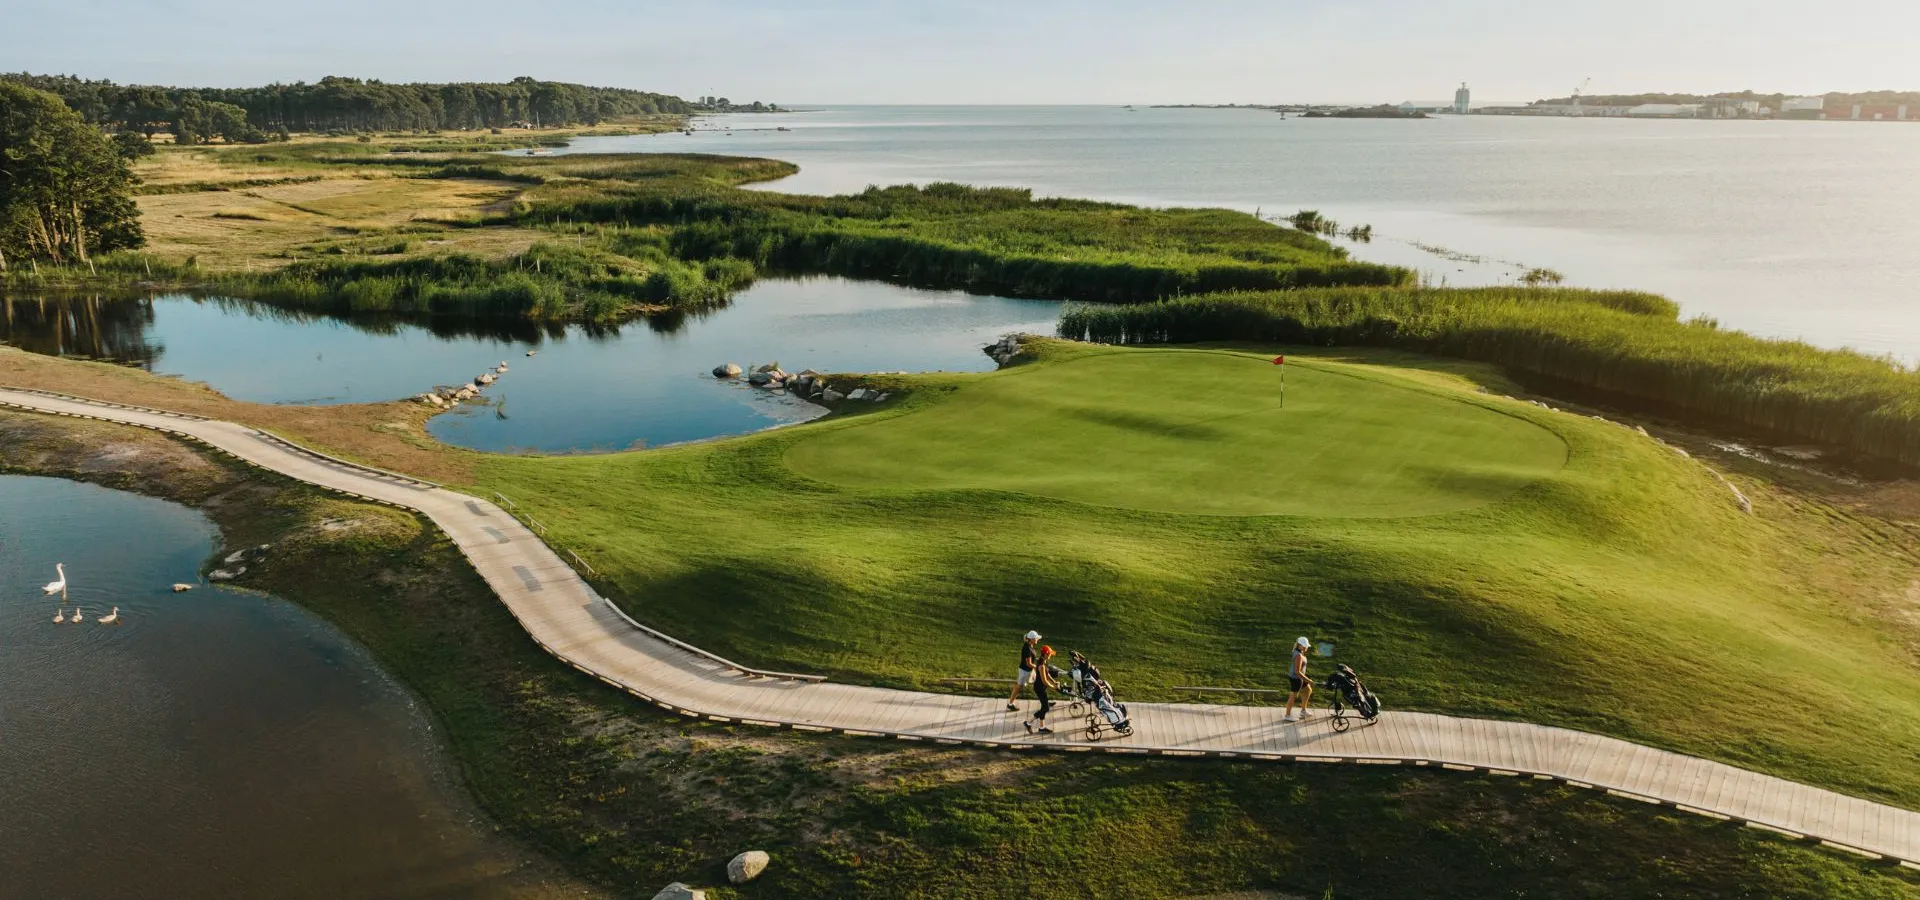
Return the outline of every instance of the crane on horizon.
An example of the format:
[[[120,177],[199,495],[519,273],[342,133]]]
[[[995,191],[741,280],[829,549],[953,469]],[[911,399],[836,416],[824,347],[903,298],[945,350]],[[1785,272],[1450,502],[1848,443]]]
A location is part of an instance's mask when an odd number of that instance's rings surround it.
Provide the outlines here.
[[[1587,77],[1572,93],[1571,100],[1571,106],[1577,109],[1580,107],[1581,96],[1591,82],[1591,77]]]

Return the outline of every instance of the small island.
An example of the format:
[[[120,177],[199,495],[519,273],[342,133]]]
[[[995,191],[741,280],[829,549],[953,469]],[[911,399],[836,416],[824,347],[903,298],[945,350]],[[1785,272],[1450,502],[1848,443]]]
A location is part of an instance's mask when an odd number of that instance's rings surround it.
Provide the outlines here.
[[[1424,112],[1382,104],[1369,107],[1357,107],[1328,110],[1309,110],[1300,114],[1299,118],[1355,118],[1378,119],[1425,119],[1430,117]]]

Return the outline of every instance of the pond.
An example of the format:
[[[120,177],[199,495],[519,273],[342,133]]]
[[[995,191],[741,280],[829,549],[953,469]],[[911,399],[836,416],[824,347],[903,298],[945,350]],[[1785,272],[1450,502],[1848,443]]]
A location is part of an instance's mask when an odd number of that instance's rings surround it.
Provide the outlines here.
[[[789,396],[712,378],[715,365],[778,362],[790,371],[985,371],[995,365],[980,349],[1007,331],[1051,332],[1060,310],[1058,303],[912,289],[881,283],[826,277],[761,281],[718,308],[644,319],[617,327],[574,325],[544,327],[522,322],[411,322],[383,316],[340,318],[292,312],[263,304],[222,298],[1,299],[0,340],[34,352],[110,359],[209,384],[233,399],[266,403],[328,404],[391,400],[466,381],[503,360],[510,368],[481,404],[433,418],[428,430],[447,443],[486,451],[595,452],[674,443],[744,433],[816,418],[826,410]]]
[[[218,533],[200,513],[176,504],[58,479],[0,475],[0,838],[0,895],[19,897],[273,897],[416,896],[525,897],[549,892],[519,871],[526,854],[495,837],[467,805],[422,710],[352,641],[301,608],[270,597],[207,586],[176,595],[170,584],[196,581],[197,566],[215,549]],[[55,563],[65,563],[69,587],[65,605],[39,588],[55,578]],[[78,607],[86,621],[55,624]],[[118,624],[98,621],[117,605]]]

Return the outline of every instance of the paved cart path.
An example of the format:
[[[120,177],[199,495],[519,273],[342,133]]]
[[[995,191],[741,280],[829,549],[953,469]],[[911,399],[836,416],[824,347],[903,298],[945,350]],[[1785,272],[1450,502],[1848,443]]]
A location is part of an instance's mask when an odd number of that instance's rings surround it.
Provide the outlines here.
[[[1277,708],[1194,704],[1131,703],[1135,733],[1088,743],[1072,720],[1056,714],[1060,734],[1030,738],[1001,699],[890,690],[747,670],[636,624],[602,598],[557,554],[516,517],[494,503],[417,480],[330,459],[240,424],[29,391],[0,389],[0,405],[156,428],[196,440],[260,467],[322,487],[419,511],[449,535],[537,644],[576,669],[677,713],[717,720],[887,736],[901,739],[1036,749],[1445,766],[1551,778],[1726,817],[1920,866],[1920,814],[1702,759],[1557,727],[1409,712],[1385,712],[1375,724],[1336,733],[1323,715],[1302,724],[1283,723]]]

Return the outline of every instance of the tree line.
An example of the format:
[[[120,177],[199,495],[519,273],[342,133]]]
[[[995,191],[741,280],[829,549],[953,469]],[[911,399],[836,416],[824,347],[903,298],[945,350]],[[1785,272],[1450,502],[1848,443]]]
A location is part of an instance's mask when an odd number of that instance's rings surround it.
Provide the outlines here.
[[[284,132],[407,131],[509,127],[520,123],[541,126],[591,125],[625,116],[696,113],[700,107],[676,96],[633,90],[544,81],[522,76],[505,83],[389,83],[378,80],[330,76],[313,83],[301,82],[242,88],[189,88],[119,84],[72,75],[0,74],[0,78],[56,94],[88,122],[108,129],[138,131],[150,137],[161,130],[188,138],[177,143],[194,143],[217,137],[234,142],[254,142]]]
[[[37,261],[90,264],[93,254],[140,246],[144,238],[131,192],[135,180],[130,159],[153,151],[145,140],[129,133],[110,138],[51,94],[0,79],[0,273],[5,272],[10,261],[37,266]]]

